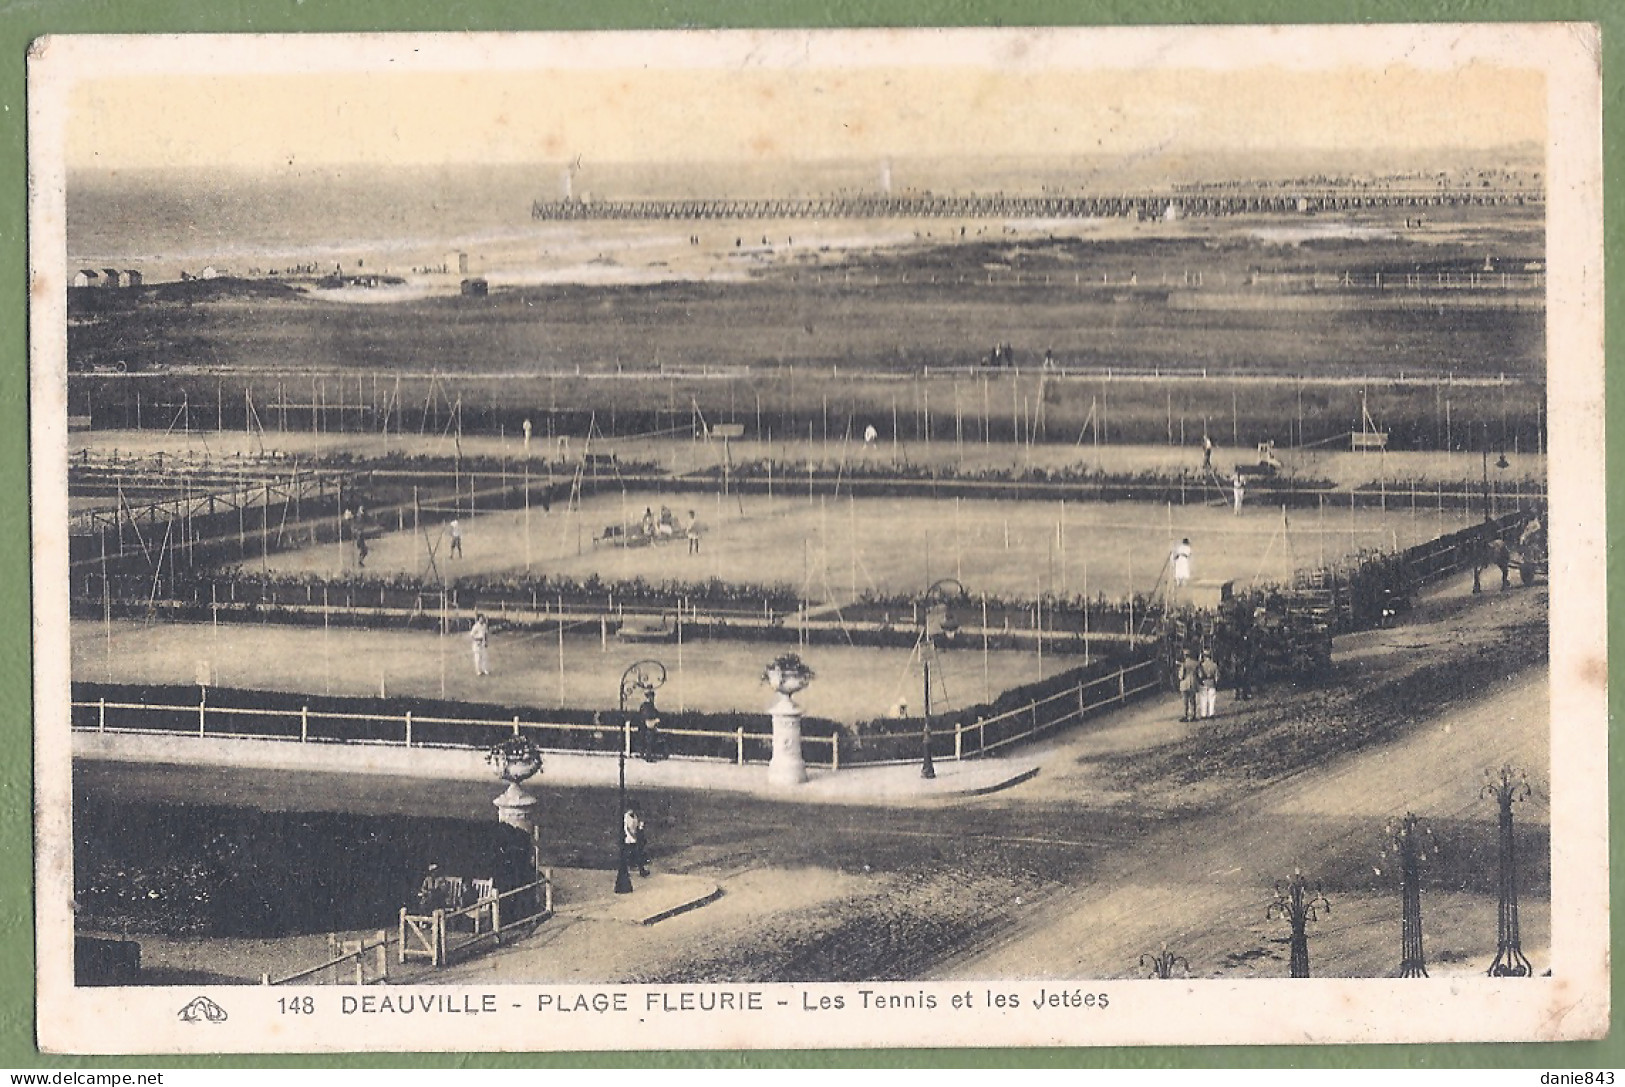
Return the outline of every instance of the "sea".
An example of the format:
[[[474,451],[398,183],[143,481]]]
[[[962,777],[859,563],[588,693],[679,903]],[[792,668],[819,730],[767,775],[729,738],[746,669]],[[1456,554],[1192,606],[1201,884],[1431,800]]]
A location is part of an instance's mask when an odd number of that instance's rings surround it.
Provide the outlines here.
[[[240,274],[309,267],[316,271],[383,267],[406,271],[442,263],[448,251],[537,254],[552,247],[591,248],[586,234],[605,234],[624,247],[685,229],[681,224],[595,225],[533,221],[530,208],[536,200],[850,195],[863,194],[1128,192],[1288,177],[1323,183],[1329,178],[1382,176],[1424,182],[1438,175],[1419,159],[1373,164],[1354,157],[1321,152],[1186,159],[1080,157],[985,160],[909,158],[743,166],[739,163],[584,163],[304,166],[268,171],[193,168],[71,171],[68,177],[66,238],[69,267],[135,267],[151,278],[171,278],[210,266]],[[1485,153],[1482,161],[1528,167],[1523,154]],[[840,226],[848,234],[895,228],[853,222]],[[1466,177],[1473,170],[1453,157],[1450,173]]]
[[[564,266],[568,278],[591,282],[615,254],[679,247],[698,228],[716,245],[769,241],[755,225],[654,222],[550,222],[531,219],[534,200],[646,198],[807,196],[879,193],[892,183],[898,192],[929,191],[908,183],[910,173],[887,164],[828,163],[802,170],[725,167],[718,164],[653,165],[611,164],[590,168],[555,163],[530,166],[334,167],[262,173],[215,170],[157,170],[71,173],[67,193],[67,248],[70,267],[140,269],[149,281],[199,273],[205,267],[235,274],[298,271],[414,271],[444,265],[448,253],[469,252],[479,270]],[[1052,164],[1022,170],[1008,166],[977,176],[971,191],[1040,191],[1080,175]],[[816,233],[830,235],[839,246],[895,242],[897,225],[855,220],[790,228],[806,242]]]
[[[535,168],[504,166],[459,169],[337,167],[269,173],[238,171],[166,170],[75,172],[69,176],[66,203],[69,266],[215,265],[246,273],[249,265],[280,265],[307,262],[326,267],[368,253],[402,258],[452,247],[467,248],[536,233],[530,215],[531,203],[557,190],[557,178]]]

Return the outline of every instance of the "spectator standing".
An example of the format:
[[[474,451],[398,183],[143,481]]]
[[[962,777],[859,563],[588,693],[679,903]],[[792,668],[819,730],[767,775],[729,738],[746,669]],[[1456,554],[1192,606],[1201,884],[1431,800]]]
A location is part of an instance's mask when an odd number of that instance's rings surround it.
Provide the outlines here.
[[[460,522],[456,517],[449,522],[448,531],[450,546],[449,557],[463,557],[463,537]]]
[[[489,625],[487,618],[481,613],[477,613],[471,629],[470,634],[475,674],[482,677],[490,674],[488,659]]]
[[[696,512],[691,509],[688,513],[685,531],[685,535],[688,542],[688,553],[692,555],[700,553],[700,538],[701,534]]]
[[[1178,678],[1179,689],[1182,696],[1183,712],[1180,722],[1194,721],[1197,717],[1197,681],[1198,663],[1188,648],[1184,653],[1179,667]]]
[[[1238,515],[1241,511],[1245,494],[1245,485],[1242,477],[1239,473],[1233,477],[1232,485],[1234,514]]]
[[[1197,667],[1198,699],[1199,716],[1204,719],[1214,717],[1216,713],[1217,690],[1219,678],[1217,666],[1210,650],[1204,650]]]
[[[1253,695],[1254,678],[1257,650],[1257,633],[1249,627],[1237,632],[1233,662],[1234,674],[1233,679],[1237,701],[1249,701]]]

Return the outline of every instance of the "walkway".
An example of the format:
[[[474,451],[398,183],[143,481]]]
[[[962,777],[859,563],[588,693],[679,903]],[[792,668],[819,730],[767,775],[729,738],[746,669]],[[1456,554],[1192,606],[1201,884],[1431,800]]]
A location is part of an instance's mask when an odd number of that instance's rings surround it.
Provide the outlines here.
[[[346,796],[353,796],[356,773],[399,779],[398,788],[411,792],[413,779],[480,783],[493,798],[500,786],[478,750],[315,744],[251,740],[77,732],[73,735],[73,757],[79,763],[138,764],[162,769],[151,776],[156,799],[177,799],[220,788],[222,768],[228,776],[282,770],[299,779],[297,785],[278,775],[291,793],[326,800],[321,810],[347,811]],[[1018,754],[1007,758],[934,761],[935,779],[924,779],[919,763],[851,767],[836,771],[809,766],[806,784],[778,787],[767,780],[767,766],[676,757],[650,763],[636,757],[626,761],[626,785],[635,790],[683,789],[732,792],[785,801],[821,804],[858,804],[923,801],[988,794],[1024,781],[1039,773],[1040,761],[1034,756]],[[550,787],[616,787],[619,761],[605,755],[549,752],[540,783]],[[178,767],[210,768],[204,773],[179,773]],[[389,781],[379,781],[378,788],[391,789]]]

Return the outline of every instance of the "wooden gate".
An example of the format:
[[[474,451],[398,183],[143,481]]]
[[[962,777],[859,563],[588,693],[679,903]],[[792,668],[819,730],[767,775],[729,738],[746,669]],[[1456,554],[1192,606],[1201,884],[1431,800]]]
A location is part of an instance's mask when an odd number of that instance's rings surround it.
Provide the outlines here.
[[[436,910],[430,915],[411,915],[404,906],[400,912],[400,928],[399,961],[403,964],[410,961],[427,961],[437,967],[445,964],[445,929],[444,910]]]
[[[551,917],[553,913],[553,890],[550,869],[541,869],[538,880],[499,894],[492,880],[479,878],[471,883],[473,902],[450,909],[440,908],[427,915],[413,915],[404,906],[400,912],[400,962],[425,961],[436,967],[447,965],[451,951],[461,952],[486,942],[501,943],[504,934]],[[449,942],[448,929],[456,933],[455,947]]]

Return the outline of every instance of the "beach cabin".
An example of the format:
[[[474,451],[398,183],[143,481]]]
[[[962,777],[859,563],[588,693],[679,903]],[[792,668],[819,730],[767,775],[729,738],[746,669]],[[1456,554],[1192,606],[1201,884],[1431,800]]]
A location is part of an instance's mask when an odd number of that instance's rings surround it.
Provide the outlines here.
[[[80,269],[74,276],[71,282],[72,287],[80,288],[96,286],[100,285],[100,275],[97,271],[90,269]]]
[[[124,286],[128,288],[137,288],[143,286],[143,275],[141,271],[133,269],[128,269],[123,272]]]
[[[453,274],[466,275],[469,271],[469,258],[467,252],[457,251],[447,253],[445,260],[445,267],[446,271]]]
[[[112,289],[118,289],[123,283],[122,273],[118,269],[112,268],[106,268],[102,270],[102,286]]]
[[[209,265],[204,267],[198,275],[197,278],[205,280],[211,280],[223,276],[226,272],[222,269],[217,269],[214,265]]]

